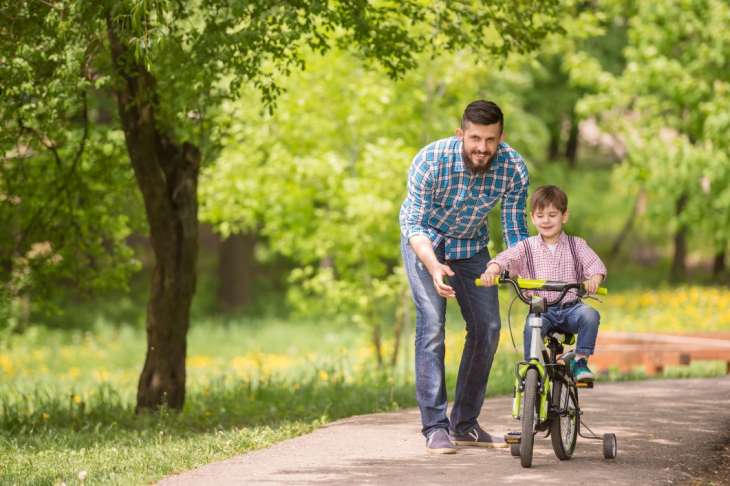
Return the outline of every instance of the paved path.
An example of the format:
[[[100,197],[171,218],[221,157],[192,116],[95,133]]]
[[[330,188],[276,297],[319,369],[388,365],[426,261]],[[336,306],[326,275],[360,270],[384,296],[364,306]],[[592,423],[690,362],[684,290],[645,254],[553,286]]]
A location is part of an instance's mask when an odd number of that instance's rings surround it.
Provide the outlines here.
[[[257,451],[164,479],[159,485],[324,485],[357,484],[395,485],[460,483],[467,484],[562,484],[627,485],[674,484],[702,477],[717,458],[717,448],[730,433],[730,377],[708,379],[674,380],[597,384],[595,389],[580,391],[585,422],[597,433],[612,432],[618,436],[618,457],[614,460],[603,460],[601,442],[579,439],[573,460],[561,462],[554,456],[549,439],[536,439],[532,469],[523,469],[508,449],[490,450],[462,447],[455,455],[433,455],[425,453],[425,442],[420,433],[419,412],[413,409],[397,412],[354,417],[333,423],[306,435]],[[517,423],[510,416],[511,398],[487,399],[479,422],[488,430],[499,433],[517,429]]]

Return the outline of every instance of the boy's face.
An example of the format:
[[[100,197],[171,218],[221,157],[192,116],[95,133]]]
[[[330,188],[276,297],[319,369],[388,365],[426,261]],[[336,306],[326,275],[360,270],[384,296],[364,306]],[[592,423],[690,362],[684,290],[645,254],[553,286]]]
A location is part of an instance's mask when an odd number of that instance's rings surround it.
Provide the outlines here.
[[[551,204],[543,208],[534,210],[531,214],[531,218],[534,225],[537,229],[539,233],[544,238],[549,239],[558,236],[562,230],[563,225],[568,222],[568,209],[563,213],[561,212]]]

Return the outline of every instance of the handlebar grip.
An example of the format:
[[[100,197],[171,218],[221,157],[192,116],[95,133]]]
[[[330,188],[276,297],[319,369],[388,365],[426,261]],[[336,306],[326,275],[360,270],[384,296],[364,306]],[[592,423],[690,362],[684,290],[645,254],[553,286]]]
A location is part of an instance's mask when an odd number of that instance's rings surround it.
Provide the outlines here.
[[[474,281],[475,285],[478,287],[484,286],[484,284],[481,279],[482,278],[476,278]],[[501,283],[500,277],[495,275],[494,284],[498,284]]]
[[[596,292],[597,295],[607,295],[608,293],[608,289],[604,287],[599,287]]]

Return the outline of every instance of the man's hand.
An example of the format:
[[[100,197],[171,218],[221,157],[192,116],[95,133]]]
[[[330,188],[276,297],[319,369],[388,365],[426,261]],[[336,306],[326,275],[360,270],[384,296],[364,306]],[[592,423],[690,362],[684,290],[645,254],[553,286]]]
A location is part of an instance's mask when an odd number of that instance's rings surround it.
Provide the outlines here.
[[[434,286],[440,296],[446,298],[450,298],[455,297],[455,292],[452,287],[444,282],[444,276],[452,276],[456,274],[452,270],[447,264],[436,263],[430,272],[432,277]]]
[[[488,287],[496,284],[496,278],[500,275],[501,271],[500,266],[495,263],[491,263],[486,269],[484,273],[480,277],[483,284]]]
[[[585,288],[588,294],[595,294],[598,288],[603,280],[603,276],[600,274],[596,274],[591,277],[583,282]]]

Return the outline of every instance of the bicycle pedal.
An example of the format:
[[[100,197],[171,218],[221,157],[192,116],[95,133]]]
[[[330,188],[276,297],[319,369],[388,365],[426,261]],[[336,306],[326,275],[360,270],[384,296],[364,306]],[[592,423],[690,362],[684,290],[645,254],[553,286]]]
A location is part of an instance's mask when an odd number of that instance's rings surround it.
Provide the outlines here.
[[[521,432],[509,432],[504,435],[504,439],[507,444],[520,444],[521,440]]]
[[[591,389],[594,387],[594,383],[592,382],[575,382],[576,388],[586,388]]]

